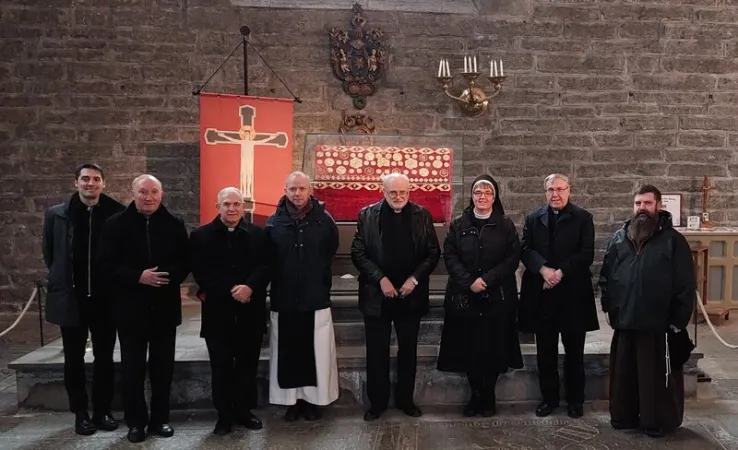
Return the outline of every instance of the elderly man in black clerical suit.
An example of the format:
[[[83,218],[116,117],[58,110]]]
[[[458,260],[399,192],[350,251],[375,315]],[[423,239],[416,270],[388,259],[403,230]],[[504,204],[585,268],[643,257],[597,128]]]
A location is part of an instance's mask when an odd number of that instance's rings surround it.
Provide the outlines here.
[[[363,418],[367,421],[378,419],[388,406],[390,391],[389,355],[392,324],[394,323],[398,341],[397,364],[397,385],[395,391],[395,406],[411,417],[418,417],[423,414],[414,402],[418,334],[421,319],[429,310],[429,277],[440,259],[440,248],[430,212],[421,206],[409,201],[410,185],[408,177],[402,174],[394,173],[383,177],[384,200],[361,209],[351,251],[352,260],[359,272],[359,307],[364,316],[366,339],[367,371],[367,389],[370,405]]]
[[[234,187],[227,187],[219,192],[217,200],[218,216],[211,222],[193,231],[190,236],[190,249],[192,273],[199,287],[198,297],[202,302],[201,337],[205,338],[211,364],[213,402],[219,416],[213,434],[224,435],[229,433],[234,422],[251,429],[262,429],[262,423],[251,411],[257,404],[257,388],[256,377],[263,334],[266,330],[266,289],[269,278],[269,257],[267,236],[264,230],[244,220],[244,201],[242,193]]]
[[[542,417],[551,414],[559,404],[558,342],[560,334],[565,353],[564,372],[566,398],[570,417],[577,418],[583,416],[585,377],[583,361],[586,332],[599,329],[590,267],[594,257],[594,226],[592,214],[570,202],[571,186],[567,177],[561,174],[552,174],[545,179],[544,185],[547,204],[535,210],[526,217],[522,235],[522,261],[525,267],[522,281],[519,316],[519,328],[523,331],[535,333],[536,340],[539,383],[543,399],[536,409],[536,415]]]
[[[169,400],[174,367],[176,332],[182,320],[180,286],[189,273],[188,236],[183,220],[170,213],[162,204],[163,189],[160,181],[151,175],[145,174],[136,178],[132,184],[134,200],[125,210],[109,218],[105,224],[99,252],[100,267],[111,286],[116,324],[119,331],[123,385],[123,397],[125,420],[129,428],[128,439],[132,442],[140,442],[146,439],[144,428],[148,423],[148,433],[170,438],[175,431],[169,424]],[[145,397],[145,382],[147,366],[147,352],[149,374],[151,385],[151,413],[149,414]]]

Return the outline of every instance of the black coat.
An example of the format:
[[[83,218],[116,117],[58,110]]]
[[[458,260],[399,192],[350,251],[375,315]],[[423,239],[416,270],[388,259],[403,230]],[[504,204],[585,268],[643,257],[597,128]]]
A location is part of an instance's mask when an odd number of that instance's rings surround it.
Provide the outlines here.
[[[302,221],[298,223],[290,217],[286,204],[286,198],[282,197],[274,214],[267,219],[266,230],[270,243],[272,255],[271,285],[270,292],[270,307],[271,311],[292,313],[322,310],[331,306],[332,271],[331,265],[338,248],[338,230],[334,220],[317,200],[313,196],[309,201],[313,202],[313,208]]]
[[[594,227],[592,214],[570,202],[560,213],[554,231],[554,237],[550,242],[548,218],[548,206],[544,206],[534,211],[526,217],[522,235],[522,259],[525,269],[522,279],[519,318],[519,329],[526,332],[535,332],[549,330],[581,332],[600,329],[594,297],[592,274],[590,269],[594,258]],[[557,286],[547,291],[542,290],[544,281],[539,271],[543,265],[563,271],[563,279]],[[549,262],[555,258],[556,263]]]
[[[611,326],[615,329],[666,331],[671,324],[681,330],[685,329],[688,324],[694,308],[696,285],[694,265],[689,244],[684,236],[673,228],[670,213],[661,211],[658,229],[637,249],[627,235],[627,223],[615,233],[608,245],[600,275],[599,284],[601,291],[602,310],[609,314]]]
[[[523,366],[521,352],[515,326],[518,299],[515,273],[520,263],[520,243],[513,221],[496,210],[480,231],[475,225],[472,208],[467,208],[464,213],[452,221],[444,243],[444,259],[449,276],[446,291],[444,324],[437,368],[442,371],[467,372],[475,368],[484,372],[504,372],[509,368],[519,368]],[[451,305],[454,294],[471,294],[470,287],[479,276],[487,283],[488,300],[481,301],[473,295],[469,311],[460,312]]]
[[[166,328],[180,326],[182,319],[180,286],[189,273],[188,235],[183,220],[169,213],[163,205],[148,217],[139,213],[132,201],[126,210],[112,216],[106,221],[98,254],[100,265],[113,290],[113,296],[116,325],[121,329],[144,329],[151,326]],[[156,271],[169,273],[169,284],[159,287],[140,284],[139,279],[143,271],[157,266]]]
[[[384,200],[363,208],[359,213],[357,227],[351,249],[352,262],[359,272],[359,308],[365,316],[380,317],[382,313],[382,303],[384,299],[379,283],[385,275],[382,269],[383,261],[383,248],[380,223],[380,214]],[[403,305],[403,311],[422,316],[428,312],[429,302],[429,277],[437,265],[440,257],[440,248],[430,213],[419,205],[409,202],[407,207],[411,208],[411,226],[415,258],[413,275],[418,282],[411,297],[401,300],[412,303]]]
[[[78,326],[82,324],[77,296],[74,287],[73,258],[74,240],[74,228],[70,210],[72,200],[53,206],[46,211],[43,226],[43,255],[45,264],[49,271],[48,278],[48,293],[46,299],[46,321],[63,327]],[[112,215],[124,209],[123,205],[106,195],[102,194],[97,205],[93,209],[94,216],[91,239],[99,240],[103,223]],[[94,263],[95,254],[78,256],[91,261],[89,276],[92,281],[92,291],[95,295],[95,301],[107,303],[109,291]],[[77,202],[79,194],[75,193],[73,197]]]
[[[244,327],[252,328],[260,328],[262,332],[266,332],[266,290],[269,280],[268,239],[265,230],[241,220],[231,233],[221,219],[217,216],[212,222],[196,229],[190,235],[190,263],[193,276],[199,287],[198,296],[202,301],[201,337],[209,337],[224,333],[228,335]],[[235,300],[230,291],[235,285],[247,285],[253,290],[249,303],[242,303]]]

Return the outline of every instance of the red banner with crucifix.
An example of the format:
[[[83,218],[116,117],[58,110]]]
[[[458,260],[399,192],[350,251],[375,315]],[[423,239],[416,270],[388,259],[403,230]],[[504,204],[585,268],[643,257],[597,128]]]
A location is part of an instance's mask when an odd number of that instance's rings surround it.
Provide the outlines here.
[[[229,186],[238,187],[244,195],[246,206],[246,219],[262,225],[274,210],[279,199],[284,194],[284,179],[292,171],[293,145],[293,100],[221,94],[200,93],[200,223],[209,223],[217,214],[216,204],[218,191]]]

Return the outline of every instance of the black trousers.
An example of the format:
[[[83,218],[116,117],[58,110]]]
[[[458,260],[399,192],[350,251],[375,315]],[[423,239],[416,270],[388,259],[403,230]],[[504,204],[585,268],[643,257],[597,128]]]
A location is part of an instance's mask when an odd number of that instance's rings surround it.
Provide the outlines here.
[[[228,334],[224,333],[211,336],[205,338],[209,356],[211,369],[213,402],[220,420],[231,421],[257,406],[258,396],[256,378],[263,335],[260,328],[256,332],[252,331],[255,327],[251,329],[245,329],[238,333]]]
[[[559,332],[555,331],[536,332],[537,360],[539,375],[539,384],[543,399],[548,405],[558,405],[560,398],[559,386],[560,382],[558,367],[558,348]],[[585,377],[583,360],[586,332],[560,332],[565,352],[564,375],[566,400],[569,405],[581,405],[584,401],[584,391]]]
[[[395,406],[401,406],[414,402],[414,392],[416,373],[417,349],[418,335],[420,324],[420,317],[414,316],[406,317],[364,317],[366,340],[367,374],[367,393],[372,409],[378,411],[387,409],[390,393],[390,354],[389,356],[392,324],[394,322],[398,345],[397,360],[397,383],[395,391]]]
[[[169,423],[169,400],[174,366],[176,331],[176,327],[169,327],[161,328],[154,325],[140,329],[119,329],[123,385],[125,420],[128,427],[144,427],[147,423],[154,426]],[[145,396],[145,384],[147,364],[147,349],[148,351],[148,367],[151,389],[151,413],[149,417]]]
[[[116,338],[116,331],[111,314],[102,311],[89,318],[89,324],[71,327],[61,327],[64,358],[64,382],[69,400],[70,412],[77,414],[88,413],[89,400],[86,388],[85,351],[89,333],[91,337],[94,360],[93,365],[92,400],[94,415],[101,415],[110,412],[114,394],[114,369],[113,354]]]

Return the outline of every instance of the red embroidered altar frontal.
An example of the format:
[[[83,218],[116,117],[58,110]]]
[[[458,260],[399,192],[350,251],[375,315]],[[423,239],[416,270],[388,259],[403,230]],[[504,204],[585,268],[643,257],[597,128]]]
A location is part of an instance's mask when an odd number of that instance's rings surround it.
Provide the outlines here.
[[[410,200],[421,205],[431,212],[434,222],[450,222],[453,205],[451,184],[453,171],[453,150],[449,148],[375,147],[352,146],[319,145],[316,150],[313,186],[315,197],[324,202],[327,209],[336,221],[356,221],[360,209],[383,198],[381,176],[391,173],[403,173],[410,178]]]

